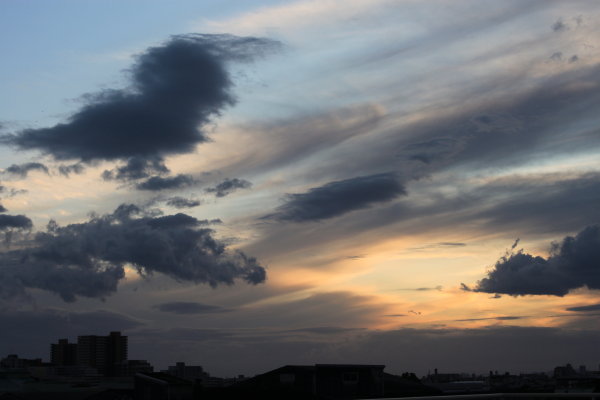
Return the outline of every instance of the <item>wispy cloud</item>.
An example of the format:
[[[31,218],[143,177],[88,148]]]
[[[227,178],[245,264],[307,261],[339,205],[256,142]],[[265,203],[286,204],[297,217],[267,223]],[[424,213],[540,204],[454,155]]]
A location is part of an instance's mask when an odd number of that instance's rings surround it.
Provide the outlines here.
[[[156,305],[153,307],[159,310],[165,312],[177,314],[206,314],[219,313],[230,312],[231,310],[222,307],[200,303],[194,302],[169,302]]]
[[[591,312],[600,311],[600,304],[593,304],[591,305],[579,306],[567,308],[567,311],[580,312]]]

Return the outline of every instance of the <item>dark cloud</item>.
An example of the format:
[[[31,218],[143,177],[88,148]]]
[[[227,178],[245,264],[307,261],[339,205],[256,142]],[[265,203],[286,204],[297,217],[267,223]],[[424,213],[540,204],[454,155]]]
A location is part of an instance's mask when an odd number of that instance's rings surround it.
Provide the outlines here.
[[[201,200],[187,199],[182,197],[176,196],[168,199],[167,198],[166,204],[169,206],[180,209],[185,208],[192,208],[200,205],[201,204]]]
[[[591,289],[600,289],[600,225],[593,225],[585,228],[575,236],[567,236],[559,243],[553,243],[551,247],[550,256],[546,258],[525,253],[521,250],[515,253],[510,253],[498,260],[486,278],[480,280],[472,290],[479,292],[508,294],[513,296],[524,295],[546,295],[563,296],[573,289],[584,287]]]
[[[167,174],[171,171],[166,166],[161,158],[153,157],[146,158],[140,157],[131,157],[126,164],[118,167],[112,170],[105,170],[101,176],[106,180],[110,180],[129,181],[147,178],[153,175],[162,175]]]
[[[135,205],[122,205],[111,214],[91,217],[90,221],[61,227],[51,220],[45,232],[40,232],[23,248],[0,253],[0,297],[10,297],[19,293],[25,293],[26,288],[39,288],[59,295],[64,301],[74,301],[78,296],[93,297],[104,297],[116,291],[119,281],[124,278],[124,267],[132,264],[144,277],[159,272],[180,281],[209,284],[214,287],[220,284],[232,285],[236,279],[242,279],[248,283],[257,284],[265,281],[266,273],[256,260],[240,251],[229,251],[224,244],[213,238],[211,229],[202,228],[211,221],[201,221],[184,214],[155,217],[146,215]]]
[[[550,57],[551,60],[556,61],[562,61],[563,57],[563,53],[561,52],[554,52]]]
[[[232,179],[226,179],[214,187],[211,187],[204,190],[208,193],[215,193],[215,197],[224,197],[236,190],[241,189],[250,188],[252,185],[252,183],[248,181],[243,179],[234,178]]]
[[[567,311],[581,312],[585,312],[600,311],[600,304],[595,304],[591,305],[574,307],[567,308]]]
[[[8,215],[2,214],[0,217],[0,231],[2,231],[13,228],[20,229],[31,229],[33,225],[30,219],[24,215]]]
[[[156,305],[153,307],[161,311],[166,312],[178,314],[196,314],[219,313],[230,312],[231,310],[222,307],[195,302],[170,302]]]
[[[4,236],[4,244],[8,247],[15,239],[23,239],[23,236],[27,237],[27,236],[31,231],[33,224],[31,220],[24,215],[12,215],[0,214],[0,231]],[[0,205],[4,209],[0,212],[4,212],[7,210],[2,206]],[[2,284],[0,281],[0,294]],[[2,257],[2,253],[0,253],[0,260]],[[0,262],[0,269],[2,265]]]
[[[198,220],[191,216],[181,213],[179,213],[174,215],[160,216],[153,218],[147,222],[149,226],[153,228],[164,229],[182,228],[186,228],[204,225],[208,225],[208,220]]]
[[[1,203],[0,206],[0,213],[6,212],[8,211]]]
[[[279,207],[275,213],[263,218],[295,222],[316,221],[335,217],[356,210],[368,207],[376,203],[389,201],[401,195],[406,195],[406,190],[393,173],[383,173],[369,176],[364,176],[331,182],[319,187],[313,188],[305,193],[288,195],[286,203]]]
[[[474,187],[463,185],[456,194],[434,188],[447,182],[436,180],[438,171],[451,171],[458,174],[479,168],[512,167],[536,160],[546,160],[549,154],[563,154],[598,148],[600,137],[593,128],[574,130],[574,126],[585,120],[592,126],[600,100],[597,82],[600,72],[599,68],[586,68],[556,75],[544,81],[544,85],[500,99],[485,99],[475,106],[464,106],[455,115],[427,118],[401,128],[378,133],[378,140],[363,136],[353,137],[354,146],[344,146],[343,157],[329,157],[313,174],[323,176],[344,172],[358,175],[395,166],[401,181],[410,183],[414,189],[410,197],[390,204],[382,204],[343,220],[335,220],[335,226],[323,226],[319,233],[310,232],[310,227],[294,226],[294,231],[273,225],[264,228],[268,231],[264,241],[256,242],[254,246],[270,246],[270,250],[286,252],[308,244],[317,245],[369,231],[382,237],[408,229],[419,232],[469,221],[483,228],[499,231],[534,233],[569,232],[597,219],[600,196],[600,180],[596,174],[573,178],[534,175],[529,181],[495,182]],[[429,165],[414,159],[415,149],[406,146],[430,141],[437,144],[429,154],[421,145],[418,152],[429,159]],[[454,139],[443,143],[454,143],[452,150],[440,152],[437,139]],[[426,176],[431,178],[413,181]],[[275,240],[277,247],[270,245]]]
[[[177,189],[189,186],[195,183],[194,179],[191,175],[183,174],[179,174],[174,176],[170,177],[153,176],[144,181],[139,183],[135,186],[138,190],[153,191],[170,190]]]
[[[563,57],[563,53],[561,52],[554,52],[550,57],[550,58],[552,61],[559,62],[565,60]],[[578,61],[579,60],[579,56],[575,54],[568,58],[568,63],[574,63]]]
[[[438,232],[441,238],[448,237],[448,227],[461,226],[473,235],[479,235],[483,232],[501,233],[510,237],[554,234],[559,235],[576,231],[598,218],[598,205],[600,201],[600,174],[591,173],[578,175],[570,174],[551,174],[513,175],[490,181],[477,186],[456,184],[456,190],[450,192],[443,189],[448,182],[444,180],[423,180],[413,183],[412,195],[393,202],[379,205],[345,218],[322,222],[317,230],[310,224],[294,224],[293,228],[285,224],[265,224],[263,236],[248,247],[248,251],[258,254],[268,251],[271,257],[287,258],[289,253],[302,251],[313,253],[325,251],[323,246],[329,247],[336,241],[347,246],[350,242],[362,246],[366,237],[369,241],[386,240],[390,237]]]
[[[48,174],[49,172],[48,168],[43,164],[36,162],[29,162],[31,163],[19,164],[21,165],[14,164],[5,169],[4,173],[9,173],[23,178],[27,177],[28,173],[35,170],[44,172],[44,173]]]
[[[200,128],[236,100],[231,91],[232,83],[225,65],[230,61],[248,61],[278,46],[275,42],[266,39],[237,37],[229,35],[209,35],[192,34],[173,37],[163,45],[149,48],[143,53],[137,56],[136,61],[129,71],[130,85],[125,89],[107,90],[85,96],[86,103],[66,121],[49,128],[28,129],[3,137],[4,142],[22,150],[38,150],[59,160],[78,160],[83,161],[128,159],[132,157],[153,158],[190,152],[197,144],[207,141],[207,136]]]
[[[566,24],[562,18],[559,18],[552,26],[552,30],[555,32],[560,32],[568,30],[569,28],[568,24]]]
[[[64,176],[68,177],[72,174],[82,174],[85,169],[84,165],[80,163],[74,163],[76,164],[66,165],[60,165],[58,168],[59,173]]]

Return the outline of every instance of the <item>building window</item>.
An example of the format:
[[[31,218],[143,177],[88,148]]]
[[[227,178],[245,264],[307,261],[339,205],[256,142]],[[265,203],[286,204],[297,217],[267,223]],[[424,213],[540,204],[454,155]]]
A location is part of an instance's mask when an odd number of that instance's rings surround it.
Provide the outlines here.
[[[348,384],[354,384],[358,382],[358,373],[354,372],[345,372],[347,373],[343,373],[342,377],[343,383]]]
[[[281,385],[282,384],[293,384],[295,381],[295,374],[291,373],[283,373],[279,375]]]

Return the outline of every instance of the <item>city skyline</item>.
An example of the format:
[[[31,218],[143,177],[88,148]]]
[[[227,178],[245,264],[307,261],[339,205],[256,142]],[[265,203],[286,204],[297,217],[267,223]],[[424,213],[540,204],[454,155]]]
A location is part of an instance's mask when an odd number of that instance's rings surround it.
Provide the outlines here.
[[[507,370],[523,372],[564,364],[596,366],[600,363],[600,237],[599,30],[600,6],[590,1],[358,0],[178,1],[176,5],[160,1],[7,1],[0,4],[0,45],[3,51],[0,86],[0,323],[0,354],[39,355],[45,343],[87,332],[119,331],[130,337],[130,356],[163,368],[176,361],[199,364],[218,376],[252,375],[287,364],[346,363],[385,365],[390,372],[451,370],[459,359],[465,371]]]
[[[129,362],[142,363],[146,367],[154,368],[145,360],[131,360],[128,356],[128,336],[124,336],[118,331],[112,331],[107,335],[76,335],[77,340],[69,342],[69,338],[60,338],[49,344],[48,357],[37,357],[30,359],[21,358],[18,354],[9,354],[0,358],[16,365],[3,368],[11,369],[26,369],[30,367],[77,367],[71,370],[66,369],[57,375],[76,377],[87,376],[103,376],[107,378],[122,376],[132,377],[134,373],[120,376],[114,368],[115,365],[124,365]],[[584,376],[588,375],[593,376],[600,375],[600,363],[594,366],[582,365],[572,365],[568,362],[557,366],[548,366],[545,370],[533,371],[501,371],[490,369],[486,371],[462,371],[458,365],[454,370],[439,371],[437,367],[430,368],[420,379],[428,379],[441,382],[453,382],[475,377],[507,376],[513,373],[522,375],[543,374],[549,377],[566,377],[578,375]],[[160,372],[167,372],[179,377],[191,375],[185,379],[192,380],[196,379],[191,376],[210,376],[201,365],[188,365],[184,362],[171,360],[170,365]],[[318,363],[314,365],[365,366],[369,365],[360,363],[348,364],[331,364]],[[416,375],[411,371],[396,372],[398,376]],[[239,373],[237,376],[224,378],[249,378]],[[16,366],[18,360],[23,363],[23,367]],[[375,366],[385,368],[385,364]],[[151,371],[141,371],[138,373],[153,372]],[[259,375],[270,372],[262,371]],[[88,369],[77,369],[85,366]],[[285,367],[294,365],[286,364]]]

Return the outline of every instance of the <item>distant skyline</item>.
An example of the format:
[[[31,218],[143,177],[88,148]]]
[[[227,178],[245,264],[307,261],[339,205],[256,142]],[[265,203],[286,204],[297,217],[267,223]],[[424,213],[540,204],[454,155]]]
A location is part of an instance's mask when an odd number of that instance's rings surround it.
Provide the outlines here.
[[[18,367],[13,366],[8,368],[20,368],[34,366],[65,366],[92,367],[96,369],[95,373],[106,374],[108,370],[100,368],[106,368],[107,364],[97,365],[98,361],[96,357],[101,353],[100,360],[104,360],[109,353],[111,357],[119,357],[117,364],[129,362],[133,365],[141,365],[146,371],[154,367],[145,360],[131,360],[128,356],[128,336],[122,336],[120,332],[114,331],[106,335],[99,334],[89,335],[78,335],[73,338],[60,338],[49,344],[50,348],[49,356],[37,354],[26,360],[17,354],[10,354],[0,358],[10,360],[8,365],[22,365]],[[574,374],[600,374],[600,364],[594,366],[584,365],[574,365],[570,364],[551,366],[535,371],[494,370],[476,371],[465,371],[460,369],[460,360],[455,368],[441,371],[437,367],[429,370],[420,377],[422,378],[440,375],[444,379],[454,375],[473,376],[478,375],[484,377],[493,375],[542,373],[550,377],[562,376],[570,370]],[[171,361],[168,370],[178,365],[185,366],[186,362],[176,361]],[[206,373],[202,366],[191,366],[187,365],[196,371],[201,370]],[[362,365],[357,363],[351,364],[338,363],[340,364],[319,364],[322,365]],[[82,370],[74,369],[76,377]],[[410,371],[406,371],[401,374],[415,374]],[[282,366],[291,364],[283,362]],[[562,370],[557,373],[557,368]],[[132,376],[130,371],[127,376]]]
[[[160,370],[176,361],[199,364],[216,376],[253,375],[286,364],[347,363],[384,364],[391,373],[411,371],[421,375],[434,368],[451,372],[532,371],[563,364],[600,365],[600,114],[600,5],[587,1],[300,0],[296,1],[147,1],[6,0],[0,4],[0,44],[2,51],[0,94],[0,326],[0,357],[13,352],[25,357],[48,353],[48,344],[60,338],[119,330],[130,336],[130,358],[146,358]]]

